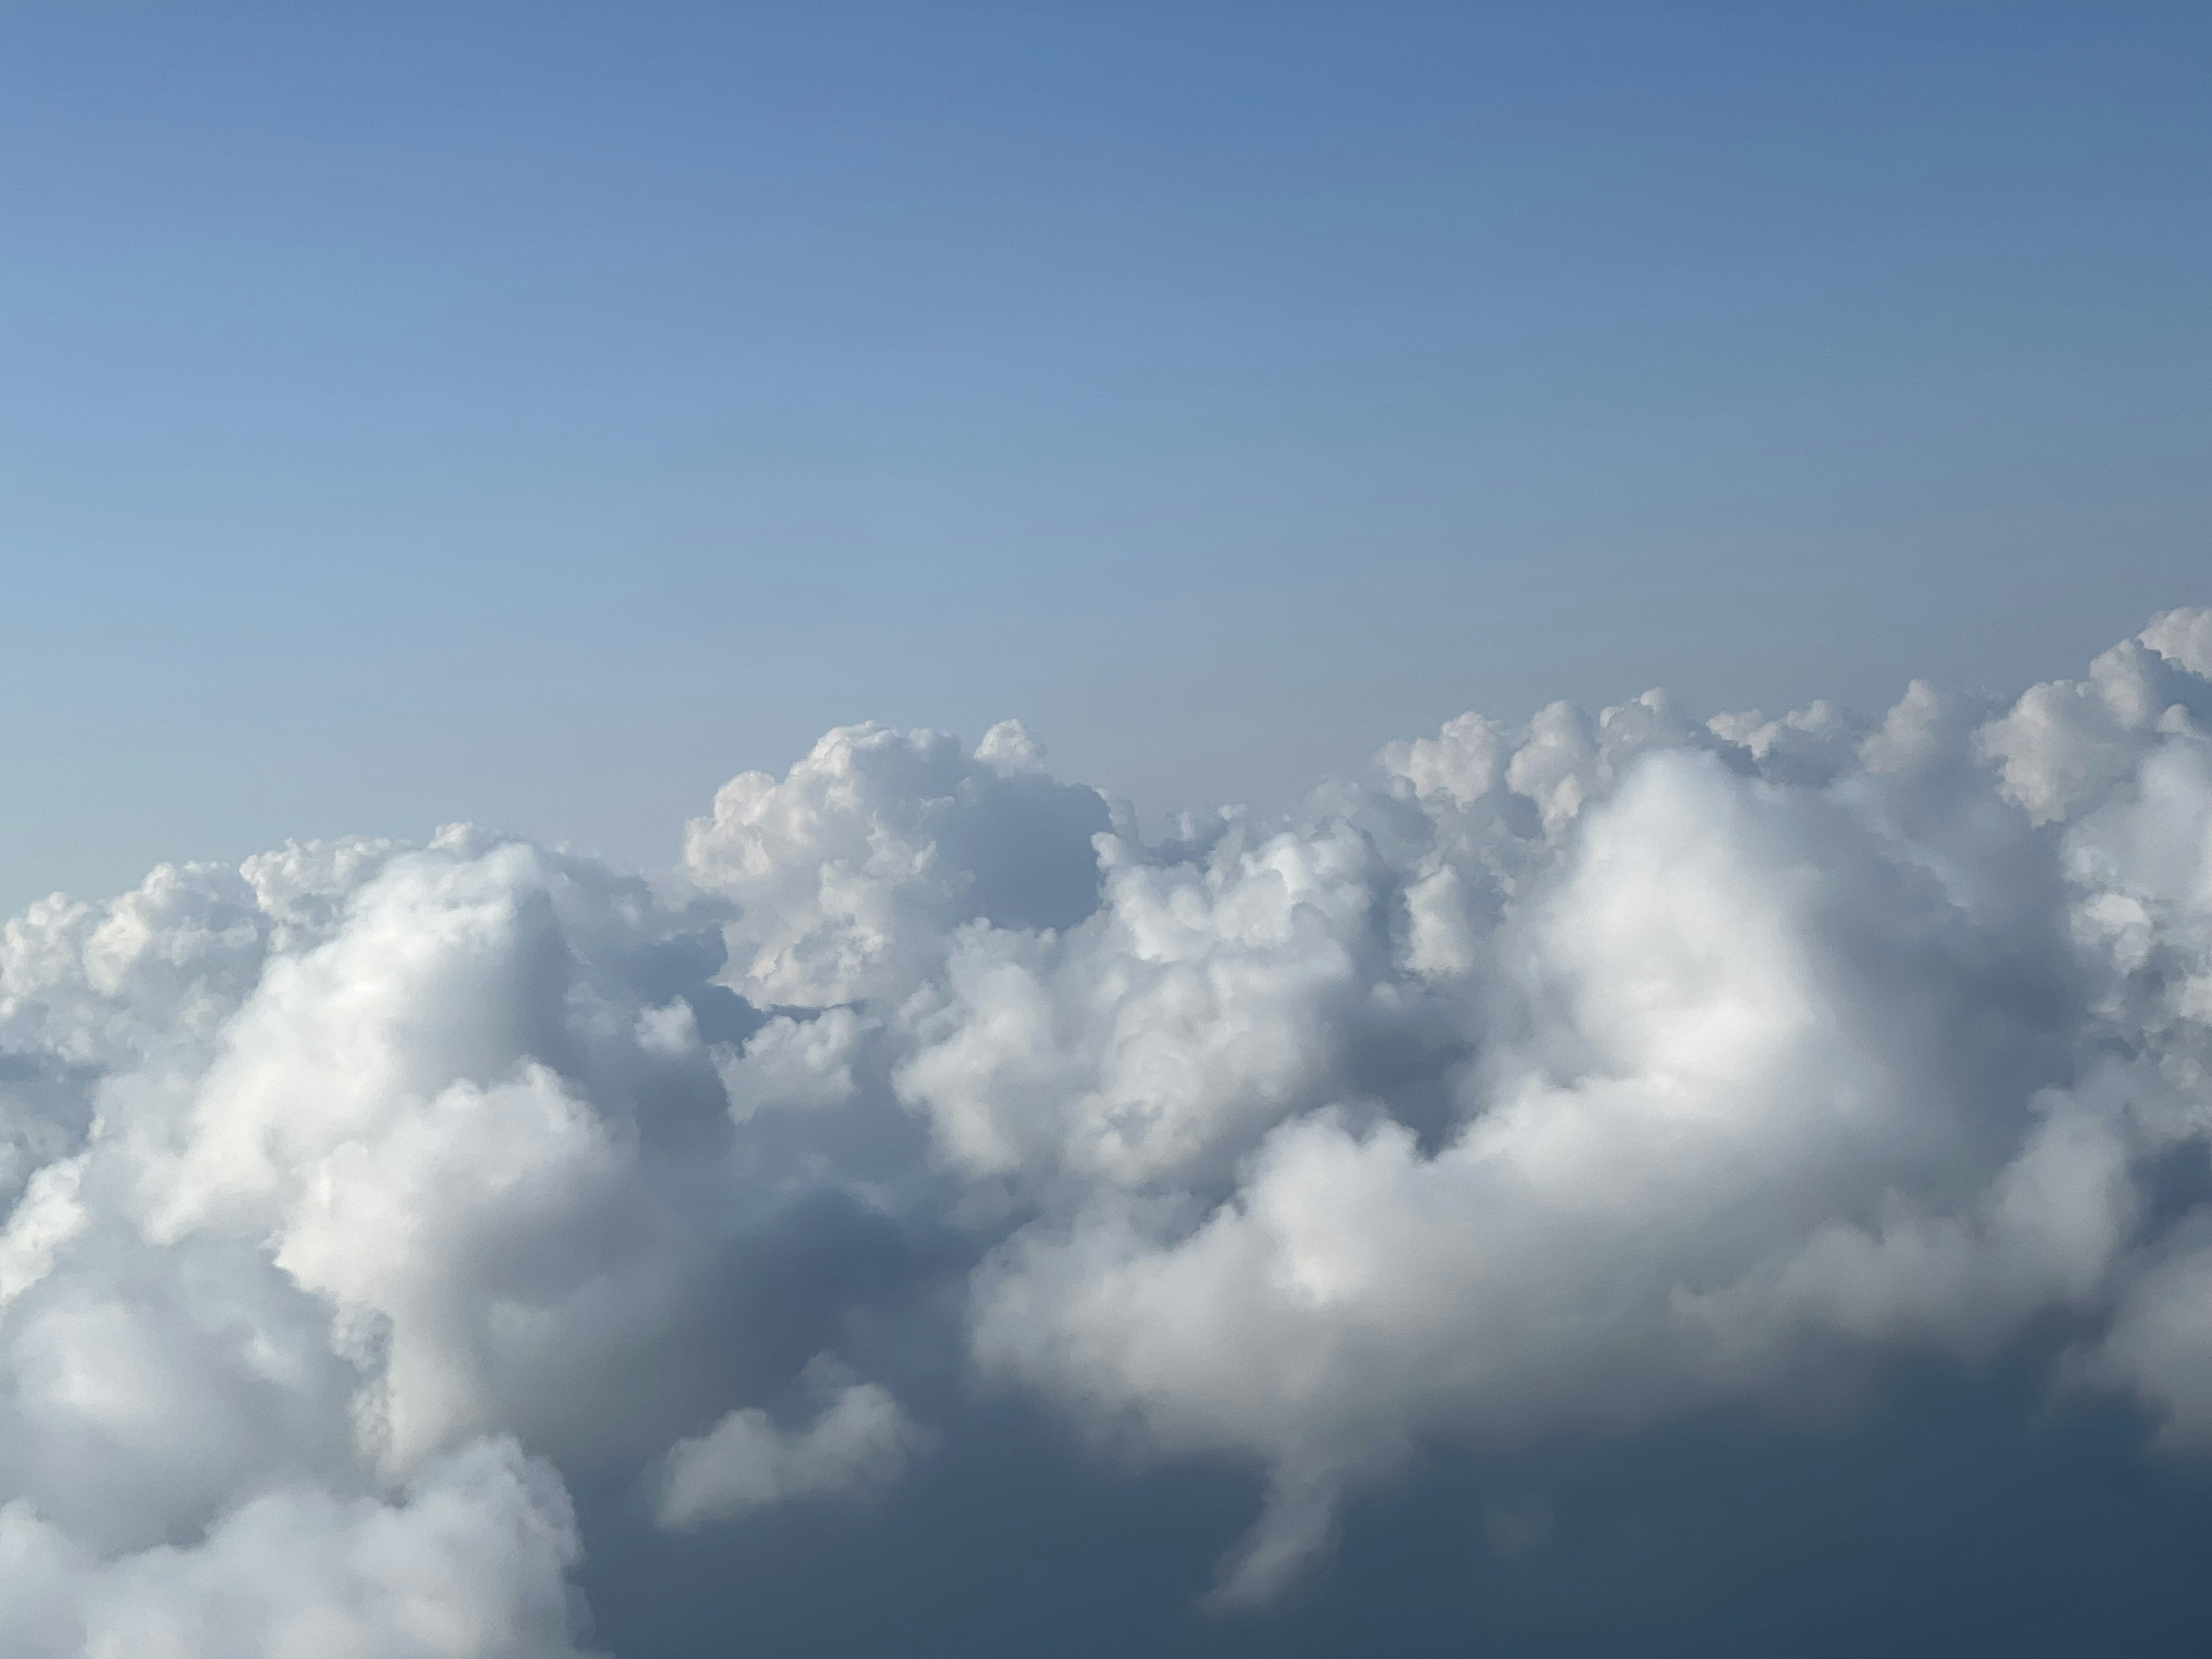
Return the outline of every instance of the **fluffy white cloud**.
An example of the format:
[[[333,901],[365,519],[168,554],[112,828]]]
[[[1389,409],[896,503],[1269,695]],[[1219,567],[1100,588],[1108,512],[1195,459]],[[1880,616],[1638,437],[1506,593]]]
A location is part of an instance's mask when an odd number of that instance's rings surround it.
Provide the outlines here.
[[[1234,1586],[1257,1592],[1316,1540],[1325,1497],[1346,1479],[1389,1467],[1422,1429],[1464,1425],[1486,1433],[1650,1413],[1778,1381],[1820,1336],[1954,1341],[2098,1285],[2129,1219],[2118,1131],[2096,1112],[2007,1097],[1994,1054],[2026,1024],[1976,958],[1975,939],[1923,872],[1889,857],[1878,831],[1844,801],[1741,779],[1705,755],[1658,753],[1594,805],[1555,870],[1530,884],[1496,939],[1486,1012],[1492,1040],[1453,1072],[1451,1125],[1431,1152],[1382,1098],[1366,1109],[1285,1110],[1226,1200],[1200,1217],[1096,1195],[1064,1224],[1032,1226],[1000,1254],[979,1302],[978,1341],[986,1358],[1175,1445],[1250,1450],[1269,1462],[1283,1498]],[[1310,1048],[1355,1039],[1354,1022],[1304,1020]],[[1330,1079],[1329,1065],[1310,1056],[1297,1074]]]
[[[1395,1465],[1424,1432],[1492,1438],[1577,1422],[1640,1419],[1716,1398],[1785,1397],[1839,1351],[1916,1345],[1980,1353],[2048,1307],[2094,1308],[2112,1295],[2142,1214],[2134,1169],[2177,1128],[2175,1097],[2202,1101],[2207,763],[2177,665],[2135,641],[2100,659],[2088,687],[2036,687],[1962,754],[1964,728],[1917,685],[1875,734],[1854,732],[1833,709],[1709,727],[1717,750],[1653,696],[1595,721],[1552,708],[1516,744],[1473,719],[1383,761],[1436,823],[1390,868],[1339,860],[1340,880],[1267,941],[1279,1020],[1258,1066],[1198,1096],[1185,1143],[1250,1147],[1231,1189],[1209,1203],[1132,1201],[1130,1170],[1093,1159],[1097,1180],[997,1253],[978,1285],[976,1344],[986,1362],[1169,1449],[1246,1451],[1268,1467],[1275,1497],[1225,1587],[1264,1595],[1326,1537],[1334,1496]],[[1173,1015],[1134,1002],[1153,952],[1109,945],[1117,896],[1088,927],[1106,963],[1066,942],[1041,988],[1000,967],[907,1077],[945,1115],[984,1107],[1006,1064],[931,1071],[994,1042],[1010,1054],[1066,1054],[1072,999],[1091,1044],[1116,1058],[1164,1042],[1188,1065]],[[1408,1010],[1442,1011],[1465,1057],[1449,1062],[1441,1119],[1401,1075],[1360,1085],[1361,1048]],[[2180,1424],[2202,1409],[2192,1350],[2134,1335],[2126,1309],[2106,1373],[2136,1378]],[[2105,928],[2138,979],[2154,934],[2168,952],[2157,997],[2120,985],[2080,948]],[[2194,1328],[2161,1315],[2192,1257],[2129,1297],[2146,1332]],[[1067,1112],[1098,1115],[1090,1074],[1048,1073],[1032,1089]],[[1217,950],[1238,935],[1200,906],[1177,912]],[[1417,1020],[1378,1040],[1417,1074]],[[1356,830],[1357,816],[1301,831],[1312,853]],[[2156,1032],[2156,1063],[2097,1058]],[[2106,802],[2062,843],[2036,826]],[[1396,956],[1348,942],[1401,928]],[[1238,1029],[1206,1003],[1190,1033]],[[2046,718],[2094,700],[2102,724]],[[1316,1000],[1299,973],[1329,974],[1333,1000]]]
[[[1231,813],[1149,844],[1008,724],[972,750],[937,734],[843,728],[781,777],[740,776],[690,829],[682,877],[658,886],[574,856],[458,829],[416,848],[364,841],[290,848],[233,870],[168,866],[105,905],[49,899],[0,928],[0,1617],[29,1654],[562,1656],[587,1644],[563,1579],[596,1522],[566,1492],[647,1493],[665,1528],[888,1484],[938,1437],[915,1419],[971,1383],[1018,1388],[1123,1449],[1247,1460],[1273,1495],[1223,1582],[1230,1598],[1265,1596],[1324,1545],[1347,1490],[1390,1475],[1430,1437],[1498,1445],[1733,1404],[1781,1409],[1916,1349],[1976,1362],[2054,1311],[2081,1334],[2053,1383],[2127,1392],[2176,1444],[2212,1440],[2212,1211],[2188,1200],[2212,1137],[2212,611],[2169,612],[2090,666],[1993,708],[1919,683],[1870,727],[1828,706],[1695,720],[1658,691],[1593,717],[1559,704],[1516,731],[1472,714],[1384,751],[1375,787],[1334,787],[1279,823]]]
[[[501,1441],[475,1443],[429,1467],[394,1501],[341,1500],[318,1488],[283,1487],[257,1497],[226,1516],[193,1548],[157,1547],[110,1560],[95,1559],[21,1499],[0,1508],[0,1619],[9,1653],[23,1659],[302,1659],[312,1654],[349,1659],[548,1659],[574,1654],[562,1575],[578,1552],[572,1516],[556,1478]]]
[[[834,729],[782,780],[756,771],[735,777],[717,793],[711,816],[690,823],[684,842],[684,870],[701,887],[737,900],[740,913],[727,929],[734,985],[763,1002],[820,1006],[894,994],[936,963],[954,926],[979,916],[1005,927],[1060,927],[1081,919],[1094,903],[1097,880],[1090,838],[1108,827],[1107,809],[1096,792],[1057,782],[1043,770],[1042,750],[1017,722],[994,726],[972,753],[946,735],[866,726]]]
[[[550,1655],[570,1650],[563,1572],[577,1547],[556,1473],[516,1459],[514,1435],[582,1468],[646,1461],[700,1418],[780,1384],[774,1350],[800,1334],[756,1328],[761,1358],[730,1358],[747,1334],[713,1329],[749,1250],[769,1247],[793,1195],[838,1185],[814,1152],[744,1148],[702,1023],[745,1021],[744,1006],[710,978],[721,957],[715,920],[590,864],[457,830],[423,848],[295,848],[240,875],[167,869],[111,906],[40,905],[6,936],[7,1119],[15,1159],[0,1250],[0,1502],[9,1502],[9,1547],[52,1567],[36,1600],[63,1652],[168,1654]],[[279,1530],[290,1553],[263,1560]]]
[[[1283,833],[1256,843],[1233,828],[1201,858],[1155,865],[1121,840],[1104,841],[1105,903],[1085,925],[1057,937],[979,927],[961,933],[940,981],[919,990],[900,1012],[917,1046],[895,1075],[901,1096],[927,1115],[949,1158],[977,1175],[1046,1176],[1060,1169],[1117,1185],[1204,1172],[1285,1112],[1324,1103],[1345,1080],[1336,1052],[1340,1031],[1360,1020],[1372,973],[1361,958],[1376,950],[1369,844],[1347,825],[1312,834]]]

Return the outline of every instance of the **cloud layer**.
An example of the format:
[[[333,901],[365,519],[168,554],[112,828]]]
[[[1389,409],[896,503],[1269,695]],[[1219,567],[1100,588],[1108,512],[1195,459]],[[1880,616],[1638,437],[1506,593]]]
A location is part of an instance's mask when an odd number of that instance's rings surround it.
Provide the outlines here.
[[[238,867],[166,866],[106,904],[44,900],[0,933],[0,1619],[11,1655],[508,1656],[605,1651],[574,1575],[598,1533],[699,1549],[747,1517],[871,1516],[929,1470],[988,1462],[979,1411],[1015,1400],[1097,1470],[1224,1465],[1257,1475],[1264,1497],[1212,1579],[1218,1607],[1261,1607],[1324,1563],[1349,1505],[1419,1475],[1425,1461],[1658,1432],[1719,1413],[1875,1423],[1882,1377],[1925,1358],[1971,1370],[2012,1364],[2033,1333],[2045,1400],[2127,1401],[2150,1449],[2184,1467],[2212,1435],[2212,611],[2171,611],[2068,679],[1995,703],[1920,684],[1864,726],[1832,707],[1696,720],[1658,691],[1595,717],[1559,703],[1514,730],[1472,714],[1382,752],[1374,782],[1325,787],[1286,821],[1218,814],[1151,841],[1008,723],[977,744],[866,726],[833,731],[786,775],[743,775],[687,830],[681,876],[649,882],[573,854],[456,828],[417,848],[361,841],[289,847]],[[1541,1507],[1495,1510],[1492,1544],[1508,1552],[1545,1533]]]

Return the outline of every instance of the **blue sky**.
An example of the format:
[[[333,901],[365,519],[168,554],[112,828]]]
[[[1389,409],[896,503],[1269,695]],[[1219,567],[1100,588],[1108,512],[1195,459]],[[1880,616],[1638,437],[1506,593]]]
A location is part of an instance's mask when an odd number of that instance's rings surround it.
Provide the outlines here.
[[[1512,717],[1559,696],[1601,704],[1664,682],[1704,712],[1831,696],[1879,708],[1916,672],[2003,686],[2069,671],[2158,608],[2207,599],[2212,13],[2199,6],[270,7],[106,4],[10,8],[0,21],[0,536],[12,602],[0,671],[0,900],[120,888],[158,858],[232,858],[295,836],[422,833],[464,817],[659,863],[722,777],[786,764],[829,724],[867,718],[977,732],[1018,714],[1071,774],[1145,805],[1280,797],[1470,706]]]

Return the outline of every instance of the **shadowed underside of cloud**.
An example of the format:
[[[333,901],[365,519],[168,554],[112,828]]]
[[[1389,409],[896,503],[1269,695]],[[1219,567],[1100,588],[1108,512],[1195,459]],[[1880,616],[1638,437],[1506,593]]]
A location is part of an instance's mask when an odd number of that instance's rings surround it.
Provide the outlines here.
[[[2183,611],[2007,705],[1917,684],[1870,725],[1830,708],[1694,720],[1657,691],[1595,717],[1556,704],[1519,730],[1466,714],[1279,823],[1224,813],[1150,842],[1010,723],[977,744],[866,726],[834,731],[784,777],[743,775],[688,830],[681,876],[650,882],[574,854],[457,827],[423,844],[294,845],[232,868],[167,866],[108,903],[42,901],[0,933],[0,1639],[15,1655],[688,1657],[728,1651],[1849,1651],[2091,1638],[2194,1651],[2193,1556],[2212,1506],[2196,1462],[2212,1431],[2212,611]]]

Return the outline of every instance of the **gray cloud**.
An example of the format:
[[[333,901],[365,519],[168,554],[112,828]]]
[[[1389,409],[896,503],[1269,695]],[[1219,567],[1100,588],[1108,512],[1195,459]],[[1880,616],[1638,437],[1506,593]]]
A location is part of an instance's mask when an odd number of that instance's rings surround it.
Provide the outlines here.
[[[702,1437],[679,1441],[670,1454],[658,1512],[660,1525],[677,1529],[799,1498],[868,1492],[896,1479],[911,1455],[927,1449],[931,1437],[912,1423],[890,1394],[878,1384],[845,1381],[817,1362],[812,1391],[822,1397],[818,1413],[804,1428],[786,1431],[757,1407],[732,1411]]]

